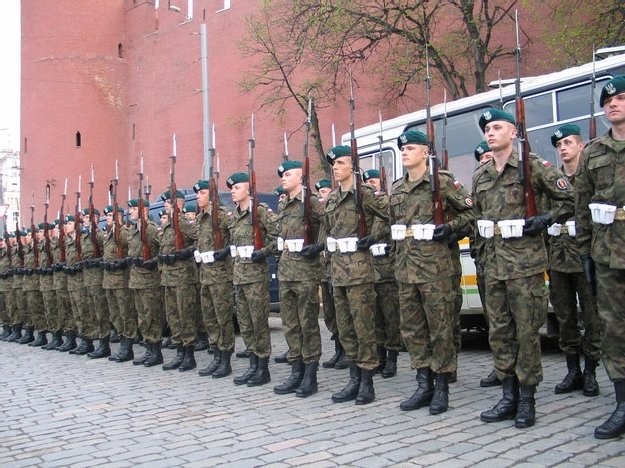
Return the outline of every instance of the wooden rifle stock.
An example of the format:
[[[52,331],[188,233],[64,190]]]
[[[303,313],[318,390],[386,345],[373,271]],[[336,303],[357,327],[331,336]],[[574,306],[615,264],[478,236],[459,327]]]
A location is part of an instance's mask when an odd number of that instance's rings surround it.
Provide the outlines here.
[[[302,213],[304,225],[304,246],[314,244],[313,232],[313,228],[311,220],[312,209],[311,208],[310,166],[309,151],[309,139],[312,117],[312,99],[309,95],[308,102],[308,110],[306,124],[306,130],[304,148],[304,156],[302,175]]]
[[[435,133],[433,121],[431,115],[431,110],[430,93],[431,83],[429,69],[428,48],[426,44],[426,126],[429,157],[429,176],[434,213],[434,223],[437,225],[444,223],[444,211],[440,191],[438,168],[438,159],[436,154],[435,139]]]
[[[46,256],[46,265],[49,269],[53,263],[53,259],[51,247],[51,243],[49,230],[48,223],[48,212],[50,196],[50,184],[46,184],[46,194],[44,216],[44,249]]]
[[[256,186],[256,175],[254,167],[255,132],[254,127],[254,116],[252,113],[251,122],[251,126],[252,130],[251,137],[248,141],[249,143],[249,161],[248,165],[249,173],[249,189],[251,200],[251,218],[253,229],[253,242],[255,251],[264,248],[264,240],[260,226],[258,212],[259,204]]]
[[[31,214],[31,225],[32,241],[32,245],[34,257],[34,263],[33,268],[39,268],[39,248],[37,236],[37,227],[34,222],[34,213],[35,209],[34,202],[34,192],[32,197]]]
[[[357,232],[360,239],[366,237],[368,232],[366,223],[366,219],[362,202],[362,176],[360,171],[359,158],[357,148],[357,141],[355,135],[355,101],[353,89],[353,82],[351,70],[349,74],[350,80],[350,97],[349,101],[350,111],[350,139],[351,159],[353,175],[354,200],[358,215],[358,223]]]
[[[65,193],[61,195],[61,205],[59,213],[59,259],[61,263],[66,263],[66,255],[65,232],[64,227],[65,223],[64,214],[66,195]]]
[[[90,184],[89,204],[90,224],[90,238],[93,245],[94,253],[93,252],[94,258],[100,258],[102,255],[100,247],[97,238],[97,226],[95,218],[95,209],[94,205],[93,196],[94,183],[93,180]]]
[[[209,194],[211,205],[211,224],[213,235],[214,246],[215,250],[220,250],[224,248],[224,242],[219,223],[219,207],[220,203],[217,182],[212,170],[211,168],[211,174],[209,178]]]
[[[4,232],[3,236],[4,238],[7,251],[7,255],[9,263],[9,269],[13,269],[12,249],[10,244],[10,240],[8,232],[8,222],[6,214],[3,216],[4,224]]]
[[[77,254],[76,261],[78,262],[82,261],[81,232],[82,223],[81,219],[80,204],[80,199],[81,195],[80,190],[76,192],[77,198],[76,197],[75,216],[75,246]]]
[[[138,219],[142,249],[143,260],[146,261],[152,258],[151,250],[147,234],[148,218],[145,212],[146,207],[145,206],[143,190],[143,159],[142,157],[141,167],[141,171],[139,174],[138,203]]]
[[[17,212],[16,214],[16,234],[17,248],[19,263],[19,267],[22,268],[24,267],[24,254],[23,247],[21,241],[21,235],[19,223],[19,216]]]
[[[591,85],[590,111],[589,132],[589,139],[591,140],[596,138],[596,128],[595,105],[595,98],[596,82],[595,65],[596,55],[595,50],[593,44],[593,67]]]

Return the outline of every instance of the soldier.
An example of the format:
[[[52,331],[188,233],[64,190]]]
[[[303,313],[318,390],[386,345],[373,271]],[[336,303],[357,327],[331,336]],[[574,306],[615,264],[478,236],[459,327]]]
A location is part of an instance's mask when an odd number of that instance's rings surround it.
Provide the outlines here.
[[[372,233],[378,243],[383,244],[380,249],[372,249],[375,274],[376,305],[375,324],[377,350],[380,363],[378,369],[384,379],[395,376],[397,371],[397,359],[401,346],[398,288],[394,268],[394,256],[385,247],[391,245],[390,224],[376,217],[372,230]],[[388,196],[381,187],[380,176],[380,171],[373,169],[363,172],[363,181],[374,188],[376,196],[384,198],[388,204]]]
[[[275,189],[273,193],[278,197],[278,203],[287,198],[286,193],[282,185],[278,185]],[[274,362],[279,363],[288,363],[288,354],[289,350],[288,349],[281,354],[274,356]]]
[[[235,292],[237,311],[241,334],[247,348],[252,351],[249,368],[241,375],[234,378],[235,385],[261,386],[271,381],[268,365],[271,348],[270,334],[268,325],[269,303],[268,264],[266,258],[276,250],[277,227],[270,208],[259,204],[257,215],[264,245],[262,249],[254,249],[254,227],[252,223],[249,174],[241,172],[232,174],[225,183],[231,192],[232,200],[237,206],[230,217],[229,226],[230,236],[235,254],[233,272],[233,281]]]
[[[4,237],[0,237],[0,322],[2,323],[3,329],[0,340],[5,341],[10,336],[12,331],[10,314],[6,302],[6,295],[10,288],[10,284],[9,280],[10,276],[9,271],[11,268],[11,261],[9,249]],[[4,229],[6,230],[7,227],[5,222]]]
[[[375,320],[375,275],[373,265],[373,258],[370,248],[376,241],[372,232],[375,217],[388,221],[388,207],[384,199],[375,195],[371,186],[361,186],[361,207],[357,207],[355,201],[355,178],[351,158],[351,148],[346,146],[336,146],[326,154],[326,158],[331,165],[337,186],[327,200],[324,224],[326,244],[329,251],[336,250],[330,257],[332,286],[339,336],[347,359],[350,363],[350,379],[344,389],[332,395],[332,402],[344,402],[356,399],[355,404],[360,405],[371,403],[375,398],[372,376],[379,363],[377,352],[374,326]],[[359,208],[364,215],[364,223],[367,230],[366,235],[359,237]]]
[[[20,259],[18,255],[17,241],[15,233],[9,233],[9,244],[8,248],[12,250],[12,266],[8,271],[8,283],[9,290],[7,291],[5,299],[10,318],[10,321],[12,332],[6,339],[7,342],[14,342],[19,340],[23,337],[22,332],[22,327],[21,316],[18,304],[18,296],[19,294],[16,285],[16,281],[17,271],[20,266]]]
[[[213,359],[207,367],[199,371],[199,375],[204,376],[212,375],[213,378],[222,378],[231,374],[231,356],[234,349],[234,326],[232,314],[232,260],[230,254],[230,234],[228,230],[228,216],[226,210],[220,207],[216,215],[216,225],[213,224],[213,202],[210,198],[209,181],[200,179],[192,188],[197,194],[197,201],[200,211],[197,217],[197,249],[195,253],[200,273],[200,295],[203,324],[208,333],[208,340],[213,352]],[[220,245],[216,244],[220,236]]]
[[[559,347],[565,354],[568,372],[563,381],[555,387],[555,394],[569,393],[575,390],[583,390],[584,396],[595,396],[599,394],[599,387],[594,373],[600,358],[600,325],[596,304],[596,300],[585,277],[577,243],[574,220],[570,220],[564,225],[554,224],[549,230],[550,290],[550,299],[559,324]],[[551,142],[556,149],[562,162],[561,170],[569,184],[573,187],[583,148],[580,128],[573,124],[567,124],[560,127],[551,137]],[[583,337],[578,325],[578,297],[581,308],[584,330]],[[585,366],[583,375],[580,366],[580,356],[583,352],[585,359]]]
[[[39,277],[39,289],[42,300],[45,325],[45,329],[51,332],[52,336],[50,342],[41,348],[47,350],[54,349],[62,344],[60,325],[58,319],[58,311],[56,299],[56,294],[53,288],[53,280],[51,264],[53,263],[50,233],[55,226],[49,223],[47,227],[48,232],[47,239],[45,234],[46,226],[44,223],[39,223],[37,232],[39,255],[38,253],[39,265],[38,271]],[[50,258],[47,257],[49,252]]]
[[[434,226],[435,210],[433,200],[432,181],[428,174],[428,160],[429,156],[427,136],[420,131],[407,131],[398,138],[397,143],[402,152],[402,159],[407,173],[393,184],[390,202],[395,255],[395,275],[399,285],[399,304],[401,319],[401,333],[411,358],[411,366],[417,369],[418,388],[411,397],[400,404],[402,411],[413,410],[428,405],[431,414],[438,414],[446,411],[448,406],[450,374],[456,370],[456,352],[453,341],[453,305],[454,297],[452,277],[453,272],[449,240],[454,233],[467,232],[471,217],[471,198],[449,172],[439,171],[437,183],[444,217],[448,222]],[[429,235],[424,231],[428,225],[431,229]]]
[[[63,270],[67,262],[61,261],[65,256],[66,248],[62,253],[62,247],[60,238],[61,234],[61,229],[63,229],[63,245],[66,245],[65,229],[61,223],[61,219],[56,219],[55,226],[52,234],[55,241],[53,244],[53,289],[55,293],[59,315],[59,322],[62,330],[66,336],[65,341],[54,349],[61,352],[67,352],[72,349],[76,348],[76,325],[73,319],[72,308],[68,288],[68,274]]]
[[[128,203],[132,223],[128,230],[128,256],[131,263],[128,287],[130,288],[137,313],[138,328],[146,345],[146,352],[133,360],[133,365],[142,365],[150,367],[164,363],[161,349],[163,306],[163,293],[160,283],[160,274],[158,267],[159,238],[156,225],[149,220],[149,201],[144,200],[143,218],[139,220],[139,199],[132,199]],[[142,223],[145,223],[145,239],[142,238]],[[144,254],[150,256],[145,258]]]
[[[307,397],[317,392],[317,372],[319,359],[321,355],[321,338],[318,320],[319,314],[319,286],[322,272],[319,255],[324,249],[324,245],[317,243],[321,220],[324,212],[324,206],[318,202],[316,198],[310,197],[310,212],[309,219],[304,218],[304,197],[302,181],[302,163],[298,161],[285,161],[279,166],[277,171],[282,180],[285,197],[280,203],[277,219],[279,226],[278,250],[282,250],[278,271],[281,304],[280,310],[285,336],[289,349],[287,358],[291,366],[291,374],[283,383],[274,387],[274,393],[279,394],[295,393],[297,397]],[[310,243],[305,246],[306,228],[307,223],[310,230]]]
[[[33,244],[33,237],[37,233],[33,233],[29,227],[24,232],[22,239],[24,256],[23,267],[21,271],[23,276],[21,288],[24,300],[22,314],[26,334],[22,339],[18,341],[21,344],[29,343],[34,346],[35,345],[40,346],[47,343],[47,339],[45,333],[45,317],[43,313],[43,305],[39,288],[39,283],[38,278],[35,274],[35,269],[39,267],[35,261],[35,250]],[[38,332],[37,339],[35,339],[35,329]]]
[[[287,195],[282,185],[278,185],[275,189],[273,193],[278,197],[278,203],[283,202],[281,201],[287,198]]]
[[[166,317],[172,333],[172,341],[176,346],[177,353],[173,360],[163,365],[163,370],[170,370],[177,369],[182,372],[194,369],[197,365],[194,355],[194,346],[197,335],[197,321],[196,314],[198,273],[193,257],[194,245],[197,238],[197,230],[196,225],[189,222],[181,212],[184,205],[184,193],[177,191],[172,195],[169,190],[160,195],[165,204],[165,211],[169,214],[163,228],[160,242],[159,255],[159,261],[162,265],[161,276],[161,284],[164,288]],[[177,203],[178,213],[179,232],[175,232],[173,222],[173,203]],[[184,248],[176,250],[176,236],[180,237]]]
[[[599,439],[617,438],[625,433],[625,352],[623,348],[625,328],[625,233],[625,189],[622,184],[625,179],[625,75],[617,75],[606,83],[601,90],[600,103],[610,127],[609,133],[590,141],[583,151],[581,164],[576,175],[576,223],[577,237],[584,269],[591,286],[596,286],[597,308],[602,322],[603,334],[601,343],[602,357],[608,376],[614,384],[617,407],[608,420],[595,429],[595,437]]]
[[[543,233],[550,224],[568,219],[573,213],[573,199],[569,184],[559,171],[548,162],[535,155],[529,156],[531,170],[526,174],[536,195],[551,199],[551,210],[525,219],[526,205],[523,185],[518,178],[519,155],[513,145],[517,132],[514,116],[504,111],[491,109],[480,115],[479,124],[493,153],[493,159],[476,170],[473,176],[473,201],[475,218],[480,234],[477,238],[478,245],[483,242],[485,264],[486,306],[489,318],[489,339],[494,358],[494,366],[503,388],[503,398],[491,409],[480,414],[483,422],[494,422],[515,418],[515,428],[525,428],[535,425],[535,389],[542,378],[541,355],[539,330],[546,318],[548,300],[544,277],[547,264],[547,257]],[[494,230],[495,221],[499,230]]]

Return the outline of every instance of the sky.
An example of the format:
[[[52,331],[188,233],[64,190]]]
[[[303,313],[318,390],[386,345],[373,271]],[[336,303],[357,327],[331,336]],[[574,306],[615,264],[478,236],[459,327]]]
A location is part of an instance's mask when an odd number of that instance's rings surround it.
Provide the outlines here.
[[[4,141],[0,141],[2,147],[8,144],[9,148],[18,150],[20,138],[19,132],[20,126],[20,43],[20,0],[0,0],[0,63],[2,68],[0,72],[0,138]]]

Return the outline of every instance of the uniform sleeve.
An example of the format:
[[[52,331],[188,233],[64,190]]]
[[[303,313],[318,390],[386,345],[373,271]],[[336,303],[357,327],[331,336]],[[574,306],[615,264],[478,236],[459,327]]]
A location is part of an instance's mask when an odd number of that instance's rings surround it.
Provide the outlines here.
[[[274,214],[261,205],[259,205],[258,212],[260,225],[264,235],[264,248],[262,249],[265,254],[271,255],[275,255],[277,251],[278,224]]]
[[[363,207],[366,212],[380,219],[385,222],[389,222],[390,218],[389,211],[389,198],[386,196],[377,196],[372,189],[367,189],[362,191],[363,199]],[[372,226],[368,226],[368,230],[371,231]]]
[[[472,229],[473,212],[472,214],[473,201],[471,197],[464,187],[459,182],[450,177],[443,177],[440,182],[444,182],[445,198],[447,205],[451,207],[454,213],[454,217],[449,223],[454,233],[459,233],[468,234]]]
[[[591,247],[592,229],[591,214],[588,206],[591,202],[592,195],[594,192],[594,185],[588,169],[588,161],[589,159],[587,149],[582,152],[582,158],[575,177],[575,219],[576,237],[580,252],[580,255],[585,255],[590,253]]]
[[[554,222],[562,223],[571,218],[574,214],[574,202],[572,186],[566,179],[560,170],[555,167],[548,162],[540,159],[533,159],[532,176],[534,184],[538,186],[539,191],[544,194],[551,200],[549,213]]]

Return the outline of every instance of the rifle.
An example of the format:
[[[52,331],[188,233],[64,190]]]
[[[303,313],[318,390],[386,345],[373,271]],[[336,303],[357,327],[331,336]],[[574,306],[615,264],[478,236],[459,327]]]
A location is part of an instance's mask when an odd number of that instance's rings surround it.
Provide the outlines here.
[[[19,223],[19,212],[15,212],[14,214],[16,226],[16,233],[17,247],[19,263],[19,268],[24,268],[24,254],[23,247],[21,241],[21,233]]]
[[[379,148],[378,161],[378,165],[380,173],[380,185],[381,189],[384,193],[388,192],[386,170],[383,161],[383,152],[382,148],[383,140],[382,114],[379,109],[379,118],[380,132],[378,136]]]
[[[31,224],[32,242],[32,246],[34,257],[34,263],[33,268],[39,268],[39,253],[37,237],[37,228],[34,222],[34,213],[35,209],[34,200],[34,192],[32,193],[31,214]]]
[[[436,154],[434,126],[431,114],[431,104],[430,99],[431,79],[429,69],[428,47],[426,44],[426,122],[428,146],[429,158],[429,175],[434,211],[434,223],[437,225],[444,223],[444,211],[440,193],[438,159]]]
[[[595,98],[596,82],[595,65],[596,55],[594,45],[593,46],[593,66],[591,84],[590,114],[589,129],[589,139],[591,140],[596,138],[596,128],[595,105]]]
[[[527,137],[524,100],[521,94],[520,64],[521,60],[521,52],[519,32],[518,10],[515,11],[516,47],[515,51],[516,71],[515,89],[516,93],[515,102],[516,119],[517,127],[518,149],[519,165],[518,163],[519,180],[522,184],[524,189],[525,215],[529,218],[536,215],[537,211],[534,191],[531,182],[530,155],[530,146]]]
[[[249,191],[251,200],[251,204],[250,208],[251,212],[251,219],[253,227],[253,239],[254,249],[257,250],[264,248],[264,242],[258,218],[258,207],[259,205],[256,188],[256,176],[254,168],[255,129],[254,126],[254,116],[252,113],[251,120],[251,137],[248,141],[249,145],[249,160],[248,164],[249,178]]]
[[[123,248],[121,240],[121,222],[119,214],[118,193],[119,176],[118,169],[118,160],[116,160],[115,167],[115,178],[112,182],[110,188],[112,189],[113,209],[113,219],[114,223],[113,230],[115,246],[115,255],[118,260],[124,257],[123,252]]]
[[[302,181],[302,214],[304,222],[304,246],[314,244],[313,233],[313,229],[311,221],[311,210],[312,212],[310,197],[311,197],[310,180],[309,140],[309,136],[311,127],[312,111],[312,99],[309,95],[308,100],[308,108],[306,124],[306,136],[304,146]]]
[[[93,253],[94,258],[100,258],[102,255],[97,238],[97,225],[95,219],[95,210],[93,198],[94,182],[94,166],[92,162],[91,169],[91,179],[89,183],[90,187],[89,200],[90,229],[90,238],[93,245],[94,252]]]
[[[357,141],[355,135],[355,102],[353,88],[353,82],[351,69],[349,73],[350,83],[350,99],[349,97],[350,114],[351,158],[353,174],[354,196],[354,200],[358,215],[358,237],[361,239],[367,236],[367,228],[365,215],[362,203],[362,181],[360,169],[359,160],[357,149]]]
[[[80,202],[81,194],[81,175],[79,175],[78,188],[76,194],[75,217],[75,245],[77,254],[76,259],[77,263],[82,261],[81,235],[81,229],[82,224],[81,217],[81,200]]]
[[[143,153],[141,156],[140,171],[138,175],[139,179],[138,200],[138,220],[140,228],[140,235],[142,248],[143,261],[151,260],[152,256],[147,234],[147,218],[145,215],[145,207],[143,191],[144,163],[143,165]]]
[[[46,264],[47,268],[52,267],[53,259],[51,247],[51,242],[49,234],[48,219],[48,211],[50,200],[50,189],[51,191],[50,183],[46,183],[46,188],[44,218],[44,249],[46,256]]]
[[[449,157],[447,147],[447,102],[446,89],[444,89],[444,109],[443,124],[442,147],[442,159],[441,166],[443,170],[448,170]]]
[[[4,232],[3,236],[4,238],[7,251],[7,255],[9,263],[9,269],[13,269],[12,260],[12,250],[10,244],[10,240],[8,232],[8,222],[6,212],[3,216],[4,226]]]
[[[175,250],[180,250],[184,249],[184,241],[182,233],[180,229],[179,210],[176,193],[177,193],[177,189],[175,179],[175,170],[176,154],[177,150],[176,145],[176,135],[173,133],[172,144],[172,150],[170,174],[170,201],[172,205],[172,225],[175,236]]]
[[[59,255],[59,259],[61,263],[66,263],[66,256],[65,235],[64,226],[65,222],[64,217],[64,210],[65,202],[67,194],[67,178],[65,178],[64,192],[61,196],[61,205],[59,213],[59,248],[60,252]]]
[[[218,188],[219,168],[218,163],[216,171],[214,161],[216,152],[215,145],[215,129],[213,124],[213,133],[212,146],[209,150],[210,154],[209,181],[209,196],[211,204],[211,225],[213,233],[214,249],[216,250],[220,250],[224,248],[224,242],[219,223],[219,210],[220,202]]]

